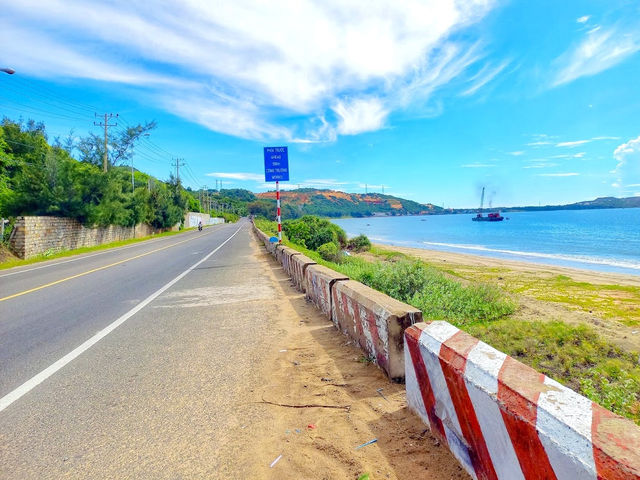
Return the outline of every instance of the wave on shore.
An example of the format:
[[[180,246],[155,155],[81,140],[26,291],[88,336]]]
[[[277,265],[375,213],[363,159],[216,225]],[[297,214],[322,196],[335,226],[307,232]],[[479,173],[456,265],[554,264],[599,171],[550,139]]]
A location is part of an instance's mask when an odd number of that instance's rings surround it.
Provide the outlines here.
[[[640,262],[628,261],[591,257],[533,252],[515,251],[511,250],[490,248],[477,245],[453,244],[447,243],[422,241],[421,244],[455,250],[464,250],[487,253],[488,254],[500,254],[523,258],[543,259],[564,262],[578,263],[604,266],[636,270],[640,271]]]

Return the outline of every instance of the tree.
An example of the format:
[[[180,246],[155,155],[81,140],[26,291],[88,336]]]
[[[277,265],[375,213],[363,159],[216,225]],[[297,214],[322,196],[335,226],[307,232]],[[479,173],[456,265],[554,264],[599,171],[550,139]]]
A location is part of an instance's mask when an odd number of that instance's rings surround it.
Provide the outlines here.
[[[146,135],[158,125],[155,121],[151,121],[144,124],[139,124],[133,127],[128,127],[123,130],[117,131],[109,137],[109,141],[108,162],[109,166],[116,166],[130,160],[133,155],[135,147],[142,137]],[[93,133],[89,133],[88,137],[84,137],[74,144],[74,148],[79,152],[80,161],[89,163],[98,166],[102,166],[104,151],[104,137]]]

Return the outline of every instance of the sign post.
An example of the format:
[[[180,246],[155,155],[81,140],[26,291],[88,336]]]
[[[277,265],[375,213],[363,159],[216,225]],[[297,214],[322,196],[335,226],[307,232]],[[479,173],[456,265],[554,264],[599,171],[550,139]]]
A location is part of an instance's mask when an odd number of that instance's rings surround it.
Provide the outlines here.
[[[279,181],[289,181],[288,154],[288,146],[282,147],[264,147],[265,178],[265,182],[269,182],[276,181],[276,187],[277,219],[278,225],[278,243],[282,243],[281,207]]]

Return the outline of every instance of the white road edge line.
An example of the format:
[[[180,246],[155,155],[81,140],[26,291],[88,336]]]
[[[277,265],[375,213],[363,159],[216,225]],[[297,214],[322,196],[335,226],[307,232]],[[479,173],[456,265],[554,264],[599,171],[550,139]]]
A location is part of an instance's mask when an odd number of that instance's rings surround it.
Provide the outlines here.
[[[90,348],[146,306],[156,298],[180,280],[202,263],[207,260],[235,236],[242,228],[243,228],[243,224],[227,239],[216,248],[192,266],[169,282],[105,328],[100,331],[60,359],[0,399],[0,412],[58,371]]]

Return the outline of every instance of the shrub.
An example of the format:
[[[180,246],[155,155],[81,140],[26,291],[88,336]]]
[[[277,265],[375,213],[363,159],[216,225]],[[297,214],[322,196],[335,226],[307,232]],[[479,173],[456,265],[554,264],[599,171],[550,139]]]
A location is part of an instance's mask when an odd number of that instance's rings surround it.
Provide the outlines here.
[[[337,263],[341,263],[342,259],[342,253],[338,246],[333,242],[328,242],[318,247],[317,251],[320,256],[325,260]]]
[[[371,247],[371,243],[367,236],[363,234],[361,234],[349,240],[347,244],[347,248],[356,252],[368,251]]]
[[[286,234],[288,239],[294,243],[304,246],[309,249],[317,251],[320,246],[331,242],[335,243],[338,248],[342,248],[346,246],[347,239],[346,234],[341,228],[325,219],[310,215],[306,215],[296,220],[285,221],[283,224],[283,229]]]
[[[402,261],[395,264],[379,264],[370,277],[359,280],[373,288],[381,291],[395,298],[405,302],[409,301],[416,293],[421,291],[425,286],[428,280],[429,272],[422,262],[416,262]]]

